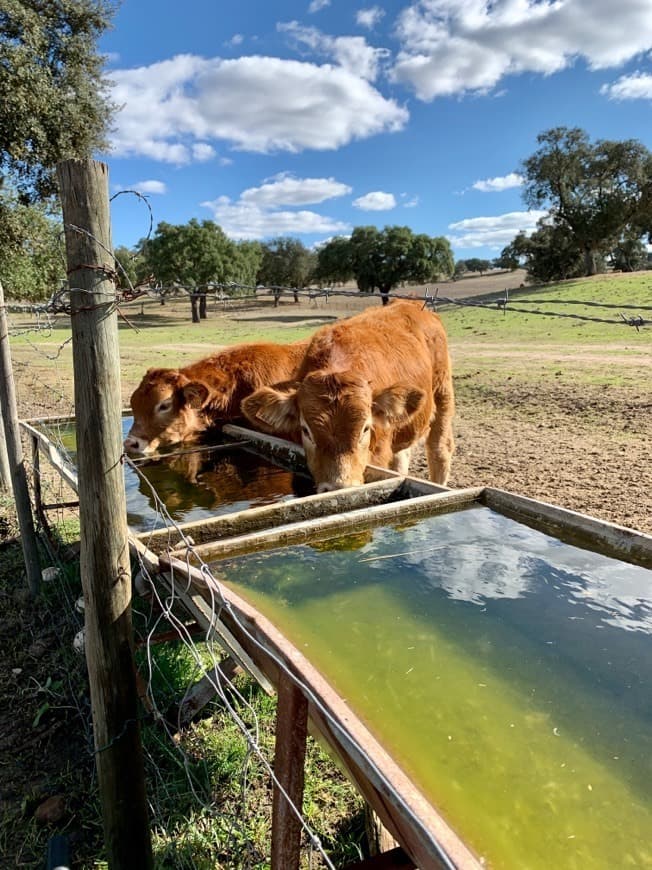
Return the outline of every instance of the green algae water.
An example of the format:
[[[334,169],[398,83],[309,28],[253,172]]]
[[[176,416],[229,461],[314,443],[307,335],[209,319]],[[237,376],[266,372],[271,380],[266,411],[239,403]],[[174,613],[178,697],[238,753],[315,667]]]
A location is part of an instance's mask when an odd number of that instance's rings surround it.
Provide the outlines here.
[[[315,491],[307,478],[283,469],[261,457],[237,448],[224,452],[190,453],[167,457],[163,455],[154,461],[138,464],[138,473],[130,465],[125,465],[125,486],[127,509],[127,522],[135,531],[144,532],[164,527],[169,522],[162,512],[161,503],[172,519],[178,523],[196,521],[249,508],[271,504]],[[60,445],[71,464],[75,465],[76,441],[74,423],[66,423],[42,428],[54,443]],[[122,426],[124,439],[133,421],[131,417],[123,418]]]
[[[652,572],[564,543],[485,508],[475,507],[397,527],[387,527],[328,542],[290,547],[216,562],[216,575],[270,618],[323,674],[458,833],[488,865],[498,868],[652,868]]]

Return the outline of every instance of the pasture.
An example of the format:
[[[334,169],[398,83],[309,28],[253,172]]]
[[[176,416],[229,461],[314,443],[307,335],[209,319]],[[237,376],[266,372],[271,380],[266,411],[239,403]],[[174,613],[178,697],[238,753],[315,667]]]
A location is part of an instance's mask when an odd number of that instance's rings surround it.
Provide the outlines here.
[[[638,315],[652,321],[652,311],[563,304],[566,300],[652,307],[652,272],[628,275],[607,275],[541,288],[512,290],[509,299],[532,299],[534,304],[508,304],[506,311],[444,305],[438,308],[450,340],[457,406],[454,428],[457,442],[450,483],[453,487],[481,484],[494,485],[648,532],[652,531],[652,468],[649,461],[652,438],[652,326],[630,327],[620,317]],[[362,305],[380,305],[378,296],[361,301],[346,296],[295,303],[286,297],[277,309],[269,302],[250,308],[209,306],[208,318],[200,324],[190,324],[188,302],[149,306],[141,316],[139,302],[123,308],[120,329],[123,405],[149,365],[176,367],[200,358],[218,347],[251,340],[290,341],[307,336],[321,324],[355,312]],[[18,335],[12,341],[21,416],[72,413],[72,358],[68,325],[62,317],[48,336],[41,332]],[[464,285],[466,293],[476,293],[488,286],[495,291],[497,278],[485,285],[478,279]],[[421,451],[414,452],[412,471],[423,475],[425,466]],[[441,296],[459,294],[461,282],[441,287]],[[621,321],[613,323],[574,319],[560,314]],[[519,310],[525,308],[551,312],[547,317]]]
[[[543,288],[510,291],[510,299],[532,299],[524,308],[619,321],[611,324],[521,312],[511,302],[505,310],[441,305],[439,311],[450,340],[457,407],[454,428],[457,446],[449,486],[458,487],[487,483],[650,533],[652,529],[652,325],[636,329],[622,322],[620,310],[563,304],[566,300],[652,307],[652,272],[629,275],[609,275]],[[0,775],[4,820],[0,835],[0,863],[6,866],[40,867],[50,827],[35,822],[32,811],[54,788],[66,794],[71,831],[86,867],[98,866],[94,845],[100,837],[96,807],[87,804],[92,765],[89,737],[78,728],[73,704],[83,703],[83,677],[67,676],[61,638],[67,630],[55,602],[27,610],[18,578],[20,557],[9,543],[1,550],[0,589],[5,605],[0,627],[7,659],[2,680],[0,727],[8,761]],[[307,336],[321,324],[355,312],[362,305],[381,305],[378,296],[361,301],[347,297],[316,301],[283,299],[279,307],[209,307],[208,320],[192,325],[188,302],[146,306],[142,315],[139,302],[121,308],[120,333],[123,405],[149,366],[180,366],[206,355],[218,347],[251,340],[290,341]],[[244,828],[239,822],[243,753],[227,717],[216,727],[200,722],[188,743],[191,767],[210,744],[216,757],[210,773],[220,781],[221,840],[231,851],[218,853],[221,867],[266,866],[250,844],[265,845],[268,795],[261,776],[254,771]],[[11,342],[20,415],[25,418],[73,413],[72,357],[69,324],[62,314],[47,328],[36,319],[11,315]],[[354,860],[358,803],[316,746],[310,758],[308,816],[326,828],[328,843],[339,842],[339,861]],[[189,821],[178,816],[167,832],[157,832],[155,846],[160,866],[210,866],[217,835],[208,831],[208,818],[200,813]],[[194,667],[171,649],[165,677],[183,688]],[[185,836],[189,864],[165,863],[170,841]],[[274,704],[248,686],[244,690],[271,723]],[[425,476],[425,458],[420,447],[413,455],[411,472]],[[622,313],[652,319],[652,311],[622,309]],[[6,507],[5,538],[11,535],[11,509]],[[481,283],[463,288],[473,294],[489,287]],[[151,751],[159,763],[166,750],[162,745]],[[160,782],[155,788],[161,793],[174,787]],[[261,741],[273,739],[265,725]]]

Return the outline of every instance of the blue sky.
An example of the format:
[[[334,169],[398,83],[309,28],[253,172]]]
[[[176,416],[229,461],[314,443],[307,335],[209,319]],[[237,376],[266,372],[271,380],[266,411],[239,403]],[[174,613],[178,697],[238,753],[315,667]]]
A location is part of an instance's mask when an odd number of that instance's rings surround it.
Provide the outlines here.
[[[519,163],[536,150],[536,134],[557,125],[582,127],[593,140],[636,138],[652,150],[652,0],[429,0],[371,3],[342,0],[240,0],[235,4],[208,0],[123,0],[110,30],[101,41],[114,100],[122,107],[116,118],[108,155],[111,190],[136,189],[147,195],[155,222],[185,223],[191,218],[214,219],[234,240],[294,236],[310,247],[359,225],[407,225],[415,232],[449,238],[456,258],[494,257],[521,230],[533,230],[540,213],[528,213],[521,197]],[[113,244],[132,246],[148,231],[149,215],[142,201],[122,195],[113,202]]]

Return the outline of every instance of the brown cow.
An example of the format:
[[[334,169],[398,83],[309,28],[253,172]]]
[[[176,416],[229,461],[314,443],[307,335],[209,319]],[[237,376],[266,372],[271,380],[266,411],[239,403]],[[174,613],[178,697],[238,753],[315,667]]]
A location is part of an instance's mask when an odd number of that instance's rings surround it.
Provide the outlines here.
[[[243,398],[262,386],[295,377],[309,340],[302,340],[291,344],[257,343],[242,344],[228,348],[180,369],[150,368],[130,398],[134,421],[124,441],[125,451],[132,454],[151,454],[159,448],[181,443],[196,443],[211,429],[224,423],[241,417],[240,404]]]
[[[452,427],[454,397],[447,338],[439,316],[423,308],[423,302],[396,301],[386,307],[369,309],[348,319],[321,328],[313,336],[294,382],[261,388],[242,401],[242,412],[255,426],[302,443],[310,471],[320,492],[363,483],[364,468],[369,462],[407,473],[412,445],[425,435],[430,478],[436,483],[447,483],[454,446]]]

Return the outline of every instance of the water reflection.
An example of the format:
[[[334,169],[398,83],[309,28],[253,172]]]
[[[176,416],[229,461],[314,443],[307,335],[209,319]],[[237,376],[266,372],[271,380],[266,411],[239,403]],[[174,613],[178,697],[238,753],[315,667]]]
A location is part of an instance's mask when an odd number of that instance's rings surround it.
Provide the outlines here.
[[[319,546],[299,545],[217,562],[214,569],[271,620],[323,674],[424,792],[493,867],[518,868],[652,866],[648,837],[652,820],[652,640],[650,636],[650,571],[574,547],[480,506],[423,519],[406,526],[372,529],[371,539],[343,537]]]
[[[244,450],[235,448],[231,450],[210,451],[160,457],[137,466],[137,471],[127,466],[125,473],[128,524],[139,530],[147,530],[164,524],[160,508],[162,503],[172,519],[178,522],[194,521],[225,513],[274,503],[315,491],[308,478],[284,469]]]
[[[125,464],[125,484],[128,524],[137,531],[149,531],[166,525],[161,503],[175,522],[197,521],[225,513],[273,503],[313,493],[315,489],[309,476],[289,471],[235,445],[230,449],[224,449],[224,445],[216,445],[217,450],[162,454],[133,466]],[[44,431],[71,465],[75,466],[77,450],[74,423],[65,423],[44,427]],[[133,421],[130,416],[122,419],[122,437],[126,436]]]
[[[488,509],[476,509],[437,517],[436,530],[426,524],[420,524],[406,531],[404,564],[422,572],[445,591],[450,597],[483,606],[490,599],[517,599],[539,591],[543,583],[563,588],[571,600],[596,611],[603,623],[628,630],[652,633],[652,572],[581,548],[566,545],[556,539],[506,518]],[[550,564],[554,565],[554,576],[545,568]]]

